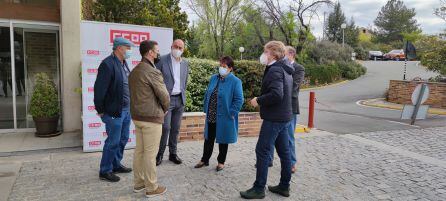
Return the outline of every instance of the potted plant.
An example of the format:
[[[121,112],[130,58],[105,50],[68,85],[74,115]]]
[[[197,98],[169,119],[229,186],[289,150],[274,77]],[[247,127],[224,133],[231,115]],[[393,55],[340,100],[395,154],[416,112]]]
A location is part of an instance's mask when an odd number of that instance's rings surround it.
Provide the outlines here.
[[[60,112],[58,100],[58,95],[55,84],[49,77],[46,73],[37,73],[35,76],[35,82],[34,91],[31,99],[30,108],[30,112],[33,117],[35,124],[37,137],[50,137],[60,135],[60,132],[57,131],[59,118],[59,112]]]

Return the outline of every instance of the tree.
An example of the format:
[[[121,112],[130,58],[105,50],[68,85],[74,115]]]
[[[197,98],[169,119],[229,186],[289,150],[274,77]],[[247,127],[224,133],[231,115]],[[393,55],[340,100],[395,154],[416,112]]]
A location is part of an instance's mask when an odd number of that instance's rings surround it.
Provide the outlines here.
[[[357,46],[359,42],[359,31],[358,27],[356,27],[353,17],[352,17],[350,21],[350,22],[347,23],[347,26],[345,30],[345,43],[346,43],[352,47],[357,47]]]
[[[223,55],[228,34],[231,33],[233,28],[241,17],[240,10],[242,0],[188,0],[187,4],[190,9],[198,16],[201,22],[205,27],[207,31],[210,35],[214,43],[215,57]]]
[[[174,32],[174,38],[187,39],[187,34],[188,22],[186,13],[181,11],[179,4],[180,0],[83,0],[82,5],[83,15],[83,19],[89,20],[109,22],[143,25],[166,27],[172,28]]]
[[[282,9],[281,5],[279,0],[260,0],[264,3],[263,11],[273,22],[275,26],[279,29],[285,40],[285,44],[288,45],[293,46],[293,40],[297,38],[297,33],[296,35],[295,31],[297,28],[297,26],[295,22],[295,18],[290,8],[287,10]]]
[[[305,3],[304,0],[292,0],[292,5],[291,10],[293,11],[299,22],[300,27],[298,34],[298,43],[296,47],[296,51],[299,55],[308,41],[308,36],[312,35],[311,34],[310,22],[314,15],[317,15],[317,11],[321,5],[330,5],[332,4],[331,0],[313,0],[308,3]],[[306,22],[305,19],[309,19]]]
[[[162,27],[168,27],[173,29],[174,33],[174,39],[181,39],[186,40],[189,36],[187,35],[187,31],[189,23],[187,14],[183,11],[181,11],[179,4],[181,0],[149,0],[149,9],[150,13],[153,17],[151,19],[150,25]]]
[[[446,0],[440,0],[441,5],[440,6],[440,7],[435,9],[434,12],[435,15],[439,17],[445,21],[446,21]]]
[[[410,33],[419,30],[419,26],[416,19],[414,19],[416,13],[414,8],[409,9],[404,5],[403,1],[399,0],[389,0],[382,8],[374,22],[375,26],[377,27],[376,36],[376,41],[385,43],[394,42],[402,42],[403,38],[401,34],[402,32]]]
[[[338,2],[334,7],[333,11],[329,14],[326,25],[325,30],[325,36],[326,34],[328,40],[335,42],[341,43],[342,41],[342,30],[341,25],[347,22],[344,14],[342,10],[340,2]]]

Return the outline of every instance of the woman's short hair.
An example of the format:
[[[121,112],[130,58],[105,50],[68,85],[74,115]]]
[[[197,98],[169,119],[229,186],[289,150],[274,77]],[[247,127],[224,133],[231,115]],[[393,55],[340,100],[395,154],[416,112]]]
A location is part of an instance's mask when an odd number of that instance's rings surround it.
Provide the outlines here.
[[[155,41],[147,40],[143,41],[140,44],[139,50],[142,57],[144,57],[150,50],[154,50],[156,45],[157,45],[159,44]]]
[[[234,66],[234,62],[232,58],[233,57],[228,56],[224,56],[220,58],[219,61],[221,63],[225,64],[229,67],[232,68],[233,72],[235,70]]]
[[[272,56],[277,60],[279,60],[285,57],[286,52],[286,48],[284,44],[280,41],[270,41],[265,45],[265,49],[269,50]]]

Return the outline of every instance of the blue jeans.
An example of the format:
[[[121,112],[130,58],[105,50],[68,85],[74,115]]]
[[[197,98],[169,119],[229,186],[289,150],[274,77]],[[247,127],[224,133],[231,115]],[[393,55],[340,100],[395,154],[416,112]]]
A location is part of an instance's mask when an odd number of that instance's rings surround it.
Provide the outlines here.
[[[257,158],[256,167],[257,167],[256,180],[254,184],[254,188],[258,191],[264,191],[266,185],[268,173],[268,167],[271,161],[271,154],[274,153],[274,147],[275,147],[279,156],[281,163],[281,177],[279,185],[284,188],[289,188],[290,184],[291,176],[291,157],[289,145],[289,129],[291,122],[275,122],[264,120],[262,124],[260,133],[258,141],[256,147],[256,160]]]
[[[104,144],[102,157],[100,165],[100,173],[103,174],[111,172],[115,169],[121,167],[121,160],[122,160],[125,147],[128,141],[131,118],[129,108],[123,108],[121,117],[117,118],[112,117],[106,114],[101,118],[106,126],[107,138]]]
[[[291,164],[292,166],[296,164],[297,160],[296,154],[295,141],[295,131],[298,120],[299,115],[297,114],[293,114],[292,126],[291,124],[289,134],[290,140],[289,145],[290,143],[291,160]]]
[[[295,131],[298,120],[299,114],[293,114],[293,118],[291,122],[291,126],[289,128],[289,139],[291,158],[291,165],[294,166],[297,162],[296,152],[295,143]],[[271,164],[273,163],[274,157],[274,150],[271,154]]]

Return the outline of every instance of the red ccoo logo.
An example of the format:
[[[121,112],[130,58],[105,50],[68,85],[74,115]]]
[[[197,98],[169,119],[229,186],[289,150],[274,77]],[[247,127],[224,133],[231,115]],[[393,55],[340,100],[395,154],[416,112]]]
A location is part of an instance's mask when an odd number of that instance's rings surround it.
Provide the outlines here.
[[[94,87],[88,87],[88,92],[94,92]]]
[[[88,128],[97,128],[101,127],[101,123],[91,123],[87,125],[90,127]]]
[[[101,145],[101,141],[90,141],[89,144],[89,146],[96,147],[96,146],[100,146]]]
[[[148,32],[138,32],[134,31],[116,30],[110,30],[110,43],[113,43],[113,40],[118,37],[122,37],[127,39],[133,42],[134,44],[139,45],[142,41],[151,39],[150,38],[150,33]]]
[[[97,74],[98,73],[98,69],[92,68],[91,69],[87,69],[87,73],[92,74]]]
[[[94,111],[95,110],[95,106],[88,106],[88,110],[90,111]]]
[[[132,65],[135,66],[139,64],[141,62],[139,61],[132,61]]]
[[[97,50],[87,50],[87,55],[95,55],[95,56],[99,55],[99,51]]]

